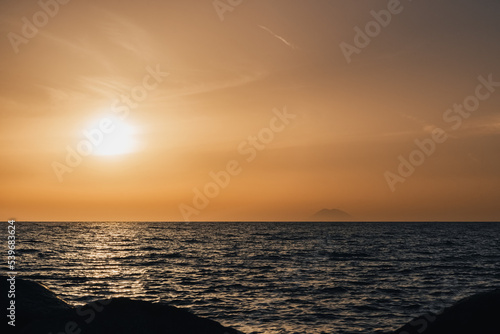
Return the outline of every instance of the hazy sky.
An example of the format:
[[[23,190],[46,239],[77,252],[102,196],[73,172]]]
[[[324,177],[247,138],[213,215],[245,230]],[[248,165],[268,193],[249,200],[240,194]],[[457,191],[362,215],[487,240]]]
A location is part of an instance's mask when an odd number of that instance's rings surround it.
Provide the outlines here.
[[[200,0],[180,1],[56,0],[28,1],[4,0],[0,2],[0,97],[1,219],[36,220],[301,220],[324,208],[342,209],[360,220],[500,220],[500,2],[495,0],[420,0],[416,1],[268,0]]]

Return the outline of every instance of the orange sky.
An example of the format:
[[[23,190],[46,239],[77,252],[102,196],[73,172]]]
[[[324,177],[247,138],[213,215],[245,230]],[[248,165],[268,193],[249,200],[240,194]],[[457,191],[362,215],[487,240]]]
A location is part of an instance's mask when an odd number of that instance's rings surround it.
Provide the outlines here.
[[[495,1],[330,1],[322,0],[240,1],[192,1],[45,0],[37,1],[1,1],[0,6],[1,51],[0,56],[0,150],[1,166],[0,220],[53,220],[305,220],[322,208],[336,208],[348,212],[357,220],[500,220],[500,42],[499,3]],[[418,164],[406,177],[399,157]],[[416,152],[415,140],[427,144],[428,154]],[[441,128],[446,139],[439,143],[432,139]],[[76,152],[68,159],[68,149]]]

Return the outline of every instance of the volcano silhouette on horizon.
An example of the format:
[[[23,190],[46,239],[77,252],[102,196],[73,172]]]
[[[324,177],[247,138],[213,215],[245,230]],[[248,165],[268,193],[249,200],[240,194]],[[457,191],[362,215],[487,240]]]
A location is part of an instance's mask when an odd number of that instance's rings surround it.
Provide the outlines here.
[[[315,221],[349,221],[353,219],[351,215],[344,211],[337,209],[322,209],[314,214],[311,218]]]

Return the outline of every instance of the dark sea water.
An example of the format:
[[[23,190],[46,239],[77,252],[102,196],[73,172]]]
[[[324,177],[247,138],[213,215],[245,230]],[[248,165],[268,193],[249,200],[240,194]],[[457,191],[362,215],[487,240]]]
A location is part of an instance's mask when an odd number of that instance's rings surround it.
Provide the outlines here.
[[[104,222],[100,223],[17,223],[18,270],[21,277],[38,280],[49,287],[65,300],[76,305],[100,298],[125,296],[138,299],[164,302],[189,309],[196,314],[213,319],[247,333],[383,333],[397,328],[415,316],[427,311],[437,311],[465,296],[500,286],[500,224],[489,223],[151,223]],[[6,241],[6,228],[1,231],[2,239]]]

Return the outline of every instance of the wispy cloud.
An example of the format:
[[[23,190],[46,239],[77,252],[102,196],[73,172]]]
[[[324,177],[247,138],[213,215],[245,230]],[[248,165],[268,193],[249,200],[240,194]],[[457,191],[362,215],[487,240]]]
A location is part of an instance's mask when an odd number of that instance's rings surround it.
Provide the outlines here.
[[[298,47],[293,44],[289,42],[284,38],[283,37],[276,34],[268,28],[264,26],[260,25],[258,25],[260,28],[268,32],[273,36],[281,41],[289,47],[293,49],[298,49]]]
[[[180,83],[178,87],[170,87],[167,93],[163,97],[163,99],[169,99],[175,97],[193,95],[241,86],[260,80],[266,77],[268,73],[263,71],[256,71],[252,73],[242,74],[232,79],[208,81],[196,84],[184,83],[185,87],[179,87],[182,85]]]
[[[431,134],[434,129],[439,128],[435,124],[429,123],[415,116],[404,113],[400,113],[402,117],[416,123],[421,125],[424,132]]]
[[[151,34],[142,27],[126,17],[114,13],[104,9],[100,9],[100,13],[106,20],[99,26],[108,39],[118,46],[133,53],[140,59],[150,60],[155,55],[155,46],[156,44],[151,37]]]

